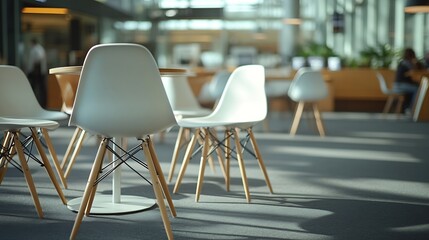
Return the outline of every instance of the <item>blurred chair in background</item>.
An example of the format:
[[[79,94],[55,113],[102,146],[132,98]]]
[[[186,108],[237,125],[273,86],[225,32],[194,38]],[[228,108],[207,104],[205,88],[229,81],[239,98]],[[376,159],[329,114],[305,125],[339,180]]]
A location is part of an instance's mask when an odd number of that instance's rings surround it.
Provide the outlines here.
[[[322,75],[320,71],[305,67],[298,70],[289,88],[288,92],[288,96],[294,101],[298,103],[293,121],[290,132],[291,135],[295,135],[297,131],[302,115],[306,105],[310,104],[313,108],[313,112],[317,128],[321,137],[325,136],[325,130],[323,124],[321,115],[317,105],[317,102],[324,99],[328,96],[328,89]]]

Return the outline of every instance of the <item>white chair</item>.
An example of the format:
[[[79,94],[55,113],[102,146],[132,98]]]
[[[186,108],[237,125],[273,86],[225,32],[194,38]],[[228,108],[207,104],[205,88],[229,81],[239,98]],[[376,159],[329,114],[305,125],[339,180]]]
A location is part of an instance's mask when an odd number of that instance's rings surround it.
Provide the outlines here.
[[[151,180],[166,232],[169,239],[173,238],[164,200],[164,196],[168,202],[172,216],[176,215],[174,207],[162,170],[158,161],[150,135],[164,130],[176,124],[175,118],[163,86],[158,68],[151,54],[145,47],[135,44],[105,44],[97,45],[90,49],[84,62],[72,114],[70,118],[70,125],[77,126],[90,133],[102,136],[102,140],[91,171],[71,234],[70,239],[75,239],[84,214],[89,215],[96,190],[96,181],[99,176],[105,150],[115,151],[107,145],[113,143],[113,138],[121,138],[134,137],[139,140],[139,145],[131,150],[142,150],[146,158],[146,164],[142,161],[134,158],[136,153],[134,152],[116,155],[119,159],[118,164],[122,164],[126,161],[134,160],[149,169]]]
[[[381,73],[377,71],[376,74],[379,84],[381,92],[387,96],[387,100],[385,105],[383,109],[383,115],[384,115],[390,112],[393,103],[396,102],[395,112],[398,116],[400,114],[402,110],[403,102],[404,102],[406,93],[398,89],[392,88],[388,88],[387,84],[384,77]]]
[[[34,183],[29,167],[27,163],[26,154],[30,158],[37,158],[28,149],[26,146],[31,140],[35,144],[41,158],[40,162],[44,167],[60,198],[63,204],[68,203],[57,181],[54,173],[43,149],[43,147],[39,139],[36,128],[49,129],[54,130],[60,125],[56,122],[43,120],[21,119],[4,118],[0,116],[0,130],[4,132],[2,146],[0,150],[1,159],[0,160],[0,178],[3,179],[6,173],[8,163],[10,163],[18,169],[23,172],[24,176],[35,206],[37,213],[41,219],[44,215],[42,209]],[[20,137],[22,128],[29,128],[31,132],[29,137],[21,142]],[[19,163],[14,161],[13,157],[18,154]]]
[[[200,105],[191,88],[189,84],[187,76],[162,76],[163,84],[170,103],[176,118],[191,117],[204,116],[210,114],[212,111],[212,109],[205,108]],[[170,183],[174,174],[176,163],[181,149],[185,146],[188,139],[189,133],[189,129],[187,129],[180,127],[177,137],[175,147],[173,153],[168,176],[167,180]]]
[[[311,104],[313,109],[313,113],[315,118],[316,123],[320,136],[325,136],[325,132],[322,120],[322,118],[317,105],[317,102],[324,99],[328,96],[328,90],[326,84],[320,71],[309,68],[300,68],[296,74],[290,86],[288,91],[288,95],[293,101],[298,102],[297,108],[295,114],[291,128],[290,133],[291,135],[295,135],[297,131],[302,114],[304,110],[306,104]]]
[[[0,116],[2,117],[35,119],[57,121],[67,120],[69,116],[65,113],[60,111],[53,111],[47,110],[41,107],[37,99],[25,74],[18,68],[14,66],[4,65],[0,65]],[[67,183],[57,157],[56,151],[53,146],[47,130],[45,129],[41,129],[41,133],[45,141],[60,179],[64,187],[67,188]]]
[[[228,81],[216,107],[210,115],[201,117],[177,119],[180,127],[195,129],[194,133],[186,151],[183,161],[173,192],[177,192],[183,178],[198,136],[202,135],[204,139],[197,185],[195,201],[198,202],[203,183],[204,173],[207,157],[209,153],[209,149],[225,146],[226,166],[226,181],[227,191],[229,191],[229,165],[231,156],[234,152],[238,161],[244,189],[247,201],[250,202],[250,197],[243,157],[243,148],[245,148],[245,143],[241,142],[239,136],[239,129],[247,131],[246,144],[249,139],[253,147],[254,153],[265,178],[266,183],[272,193],[272,189],[265,166],[253,133],[252,127],[265,119],[267,112],[267,105],[265,91],[264,87],[265,81],[264,67],[260,65],[248,65],[239,67],[233,72]],[[219,141],[217,137],[212,135],[212,129],[225,127],[225,140]],[[235,140],[235,152],[231,146],[231,139]],[[217,144],[217,146],[209,146],[213,144]]]

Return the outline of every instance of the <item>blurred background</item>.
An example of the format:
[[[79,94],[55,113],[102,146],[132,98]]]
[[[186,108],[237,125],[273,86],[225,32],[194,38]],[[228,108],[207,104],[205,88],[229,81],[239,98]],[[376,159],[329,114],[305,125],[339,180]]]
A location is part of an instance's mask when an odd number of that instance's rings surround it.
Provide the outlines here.
[[[270,68],[292,65],[292,57],[316,55],[340,57],[342,66],[355,66],[373,64],[383,64],[378,62],[368,63],[368,54],[386,54],[411,45],[421,59],[429,47],[428,36],[428,18],[426,13],[408,14],[404,12],[405,0],[223,0],[72,0],[2,0],[0,4],[1,18],[0,50],[3,62],[19,66],[25,64],[25,52],[31,38],[37,36],[49,55],[48,63],[49,67],[81,63],[88,48],[97,43],[120,42],[131,42],[143,44],[152,51],[160,66],[183,65],[208,68],[233,67],[249,63],[258,63]]]

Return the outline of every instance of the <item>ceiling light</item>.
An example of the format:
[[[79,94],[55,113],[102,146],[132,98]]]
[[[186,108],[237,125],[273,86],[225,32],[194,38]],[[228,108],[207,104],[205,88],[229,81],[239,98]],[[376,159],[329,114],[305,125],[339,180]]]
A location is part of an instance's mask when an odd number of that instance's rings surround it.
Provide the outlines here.
[[[287,18],[283,19],[283,24],[290,25],[300,25],[302,22],[303,21],[299,18]]]
[[[22,9],[22,13],[31,14],[68,14],[68,9],[66,8],[50,8],[32,7],[26,7]]]

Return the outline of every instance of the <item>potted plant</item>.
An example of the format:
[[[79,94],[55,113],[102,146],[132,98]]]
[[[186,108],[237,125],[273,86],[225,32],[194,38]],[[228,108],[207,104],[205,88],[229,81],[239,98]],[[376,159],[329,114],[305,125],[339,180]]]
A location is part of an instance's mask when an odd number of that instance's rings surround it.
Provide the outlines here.
[[[360,52],[361,62],[361,66],[363,67],[382,68],[389,68],[393,61],[398,55],[398,51],[396,51],[388,44],[379,44],[375,47],[368,47],[362,51]]]

